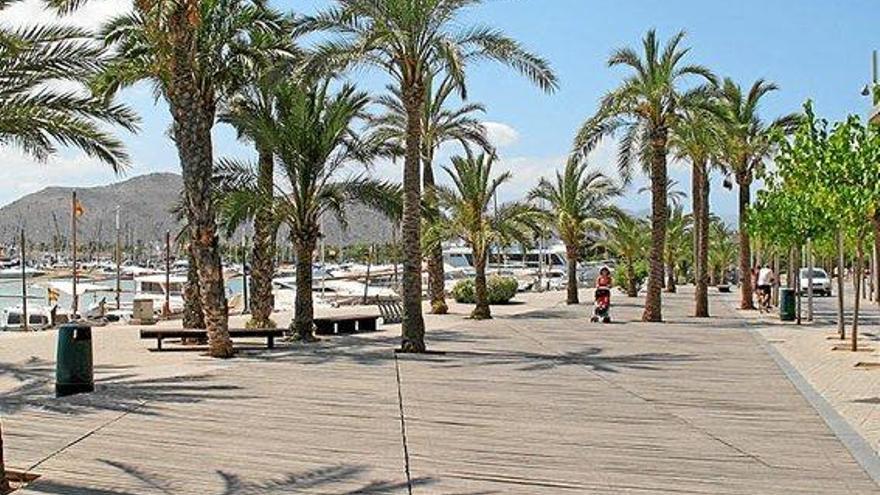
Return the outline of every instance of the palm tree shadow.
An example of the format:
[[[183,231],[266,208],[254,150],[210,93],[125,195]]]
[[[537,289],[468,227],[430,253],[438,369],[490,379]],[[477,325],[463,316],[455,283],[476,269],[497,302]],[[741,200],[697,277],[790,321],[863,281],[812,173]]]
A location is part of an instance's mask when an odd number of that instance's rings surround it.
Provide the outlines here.
[[[132,372],[126,372],[131,366],[101,366],[94,368],[97,375],[111,373],[109,377],[96,379],[95,392],[60,398],[54,397],[55,366],[52,362],[33,357],[21,363],[0,363],[0,378],[9,378],[18,384],[0,394],[0,412],[10,414],[29,408],[64,414],[83,414],[99,411],[135,412],[148,415],[157,414],[157,406],[166,403],[186,404],[212,400],[234,400],[250,398],[237,392],[241,387],[215,382],[213,377],[207,374],[174,376],[162,378],[144,378]]]
[[[374,480],[362,482],[358,480],[369,472],[365,466],[351,465],[334,465],[296,473],[288,473],[264,480],[252,480],[237,474],[217,469],[216,474],[223,484],[222,488],[213,495],[265,495],[295,493],[317,489],[332,490],[334,486],[339,485],[339,491],[333,491],[341,495],[371,495],[408,493],[409,485],[405,480],[399,481]],[[174,494],[191,485],[189,481],[166,479],[157,474],[148,472],[136,466],[116,461],[100,460],[104,465],[110,466],[135,479],[151,493]],[[34,493],[68,495],[134,495],[143,491],[134,492],[126,490],[108,489],[96,489],[89,487],[81,487],[49,480],[39,480],[28,486],[28,490]],[[430,485],[435,481],[430,478],[417,478],[411,481],[413,487]],[[208,492],[201,492],[205,495],[212,495]]]
[[[496,351],[486,352],[462,351],[449,352],[445,357],[436,359],[442,366],[454,368],[478,366],[514,366],[521,371],[540,371],[569,366],[587,367],[592,371],[608,373],[617,373],[627,370],[638,370],[661,371],[665,365],[697,361],[697,356],[690,354],[662,353],[642,353],[611,355],[605,355],[601,347],[589,347],[584,349],[566,352],[561,354],[551,353]]]

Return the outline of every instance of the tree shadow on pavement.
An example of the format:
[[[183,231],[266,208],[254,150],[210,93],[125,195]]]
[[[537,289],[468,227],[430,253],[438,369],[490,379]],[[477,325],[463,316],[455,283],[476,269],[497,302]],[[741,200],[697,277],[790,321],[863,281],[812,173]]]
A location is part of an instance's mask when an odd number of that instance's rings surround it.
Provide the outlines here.
[[[96,374],[113,373],[109,377],[95,380],[95,392],[55,398],[55,363],[33,357],[21,363],[0,363],[0,379],[8,379],[15,383],[10,389],[0,392],[0,412],[8,414],[29,408],[64,414],[82,414],[100,411],[136,412],[140,414],[157,414],[156,406],[168,403],[185,404],[213,400],[236,400],[250,398],[240,393],[241,387],[220,383],[212,375],[186,375],[157,378],[145,378],[132,372],[124,372],[131,366],[100,366],[95,368]]]
[[[369,473],[366,466],[336,465],[295,473],[281,474],[270,479],[254,480],[248,477],[222,470],[214,471],[223,487],[216,491],[210,491],[204,487],[200,487],[200,495],[264,495],[298,493],[315,490],[342,495],[359,495],[404,494],[408,492],[408,484],[405,480],[397,481],[374,480],[370,481],[359,481]],[[113,467],[130,477],[142,487],[135,491],[128,489],[97,489],[90,487],[80,487],[47,479],[39,480],[27,488],[32,493],[66,495],[132,495],[145,493],[142,489],[147,489],[151,493],[174,494],[184,492],[193,493],[193,480],[177,479],[167,479],[159,474],[151,473],[135,466],[117,461],[101,460],[103,464]],[[430,478],[417,478],[412,481],[412,486],[428,486],[435,481]]]

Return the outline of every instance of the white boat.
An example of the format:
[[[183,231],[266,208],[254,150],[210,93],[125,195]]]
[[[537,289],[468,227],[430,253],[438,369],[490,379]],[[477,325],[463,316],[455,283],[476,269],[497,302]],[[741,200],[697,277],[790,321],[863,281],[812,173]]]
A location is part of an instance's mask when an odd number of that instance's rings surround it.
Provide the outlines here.
[[[0,279],[20,279],[22,276],[22,271],[20,267],[9,267],[0,269]],[[30,278],[42,276],[46,274],[46,272],[41,270],[29,267],[25,267],[24,274],[26,278]]]
[[[183,296],[184,288],[187,282],[187,277],[182,275],[170,275],[166,284],[166,275],[162,274],[134,277],[135,289],[134,299],[153,299],[153,304],[154,312],[161,314],[164,305],[166,301],[166,293],[170,307],[169,310],[174,314],[183,312],[185,304]]]

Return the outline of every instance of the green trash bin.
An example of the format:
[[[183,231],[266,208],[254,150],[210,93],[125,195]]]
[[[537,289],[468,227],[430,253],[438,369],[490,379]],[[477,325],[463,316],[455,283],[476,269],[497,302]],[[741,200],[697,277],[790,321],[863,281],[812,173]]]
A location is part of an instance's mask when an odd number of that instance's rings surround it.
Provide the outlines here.
[[[796,318],[796,298],[794,289],[788,288],[779,288],[779,316],[781,321],[794,321]]]
[[[94,391],[93,361],[92,346],[92,330],[90,326],[76,323],[64,324],[59,328],[58,335],[56,359],[56,397],[60,397]]]

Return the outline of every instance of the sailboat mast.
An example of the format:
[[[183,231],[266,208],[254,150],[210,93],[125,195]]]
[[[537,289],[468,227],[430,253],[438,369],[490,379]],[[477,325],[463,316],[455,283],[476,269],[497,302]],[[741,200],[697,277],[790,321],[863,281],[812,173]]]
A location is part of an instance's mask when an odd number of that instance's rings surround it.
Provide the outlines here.
[[[73,291],[72,300],[72,316],[75,317],[78,312],[77,272],[77,227],[76,223],[77,213],[77,198],[76,191],[73,191],[72,195],[71,224],[71,246],[72,268],[72,287]]]

